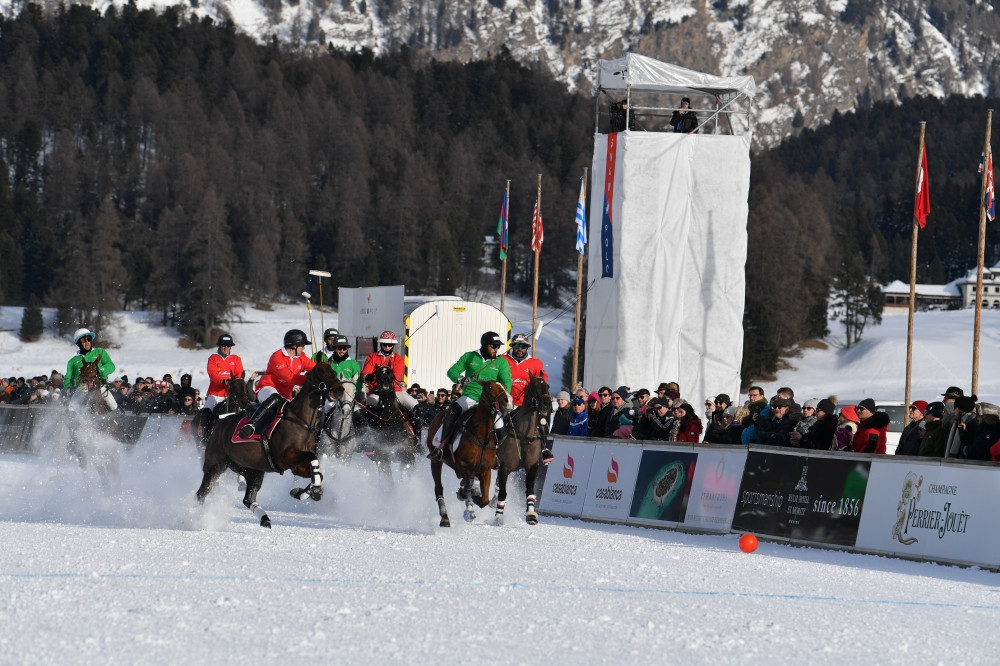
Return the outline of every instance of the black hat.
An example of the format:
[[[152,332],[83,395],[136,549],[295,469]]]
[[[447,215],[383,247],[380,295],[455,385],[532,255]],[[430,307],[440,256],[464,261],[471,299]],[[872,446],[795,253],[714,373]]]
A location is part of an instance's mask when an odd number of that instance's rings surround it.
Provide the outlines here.
[[[955,408],[965,413],[970,413],[975,410],[976,400],[976,396],[960,396],[955,399]]]
[[[649,390],[644,388],[641,388],[636,391],[634,395],[637,397],[645,396],[649,396],[650,395],[650,391]]]
[[[732,404],[730,397],[726,394],[720,394],[715,397],[715,402],[722,403],[728,405]]]
[[[817,407],[816,406],[817,411],[822,411],[827,414],[835,414],[836,410],[836,405],[830,400],[824,398],[818,402]]]
[[[938,419],[943,418],[945,409],[943,402],[936,401],[930,403],[927,407],[925,411],[925,415],[930,415]]]
[[[873,414],[876,412],[876,406],[875,401],[871,398],[867,398],[857,403],[856,409],[858,407],[866,409]]]
[[[650,400],[648,404],[652,406],[662,406],[669,409],[671,407],[670,400],[666,398],[662,397],[657,397]]]
[[[681,104],[687,103],[690,107],[691,102],[690,98],[686,97],[683,97],[681,101]]]
[[[771,401],[772,408],[788,407],[790,408],[793,404],[792,400],[785,398],[777,397]]]
[[[953,399],[960,397],[964,395],[964,391],[960,388],[955,386],[950,386],[942,396]]]
[[[217,343],[217,347],[226,346],[235,346],[233,339],[228,333],[219,336]]]

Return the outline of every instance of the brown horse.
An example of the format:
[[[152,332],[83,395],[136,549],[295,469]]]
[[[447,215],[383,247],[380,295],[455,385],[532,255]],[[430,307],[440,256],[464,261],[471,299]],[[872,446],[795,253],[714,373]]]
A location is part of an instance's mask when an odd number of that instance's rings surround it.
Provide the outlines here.
[[[104,486],[109,486],[110,477],[117,476],[119,451],[105,446],[86,446],[81,437],[94,438],[98,432],[109,435],[118,442],[126,442],[128,437],[124,427],[113,418],[117,404],[108,387],[102,385],[98,366],[102,358],[98,357],[94,362],[83,362],[80,371],[76,391],[66,403],[72,415],[69,441],[66,449],[75,457],[82,468],[86,470],[90,458]]]
[[[502,524],[507,491],[507,482],[509,474],[519,469],[525,469],[526,521],[529,525],[537,525],[538,516],[535,510],[535,485],[543,442],[547,436],[552,409],[552,400],[547,383],[540,377],[529,375],[529,382],[525,390],[523,403],[511,413],[507,435],[500,444],[497,455],[499,463],[498,476],[498,494],[496,502],[496,523]]]
[[[245,477],[248,483],[242,503],[260,520],[261,527],[271,527],[271,522],[263,508],[255,500],[266,472],[277,472],[281,474],[290,469],[295,476],[311,479],[307,488],[294,488],[290,494],[297,499],[310,498],[317,501],[321,498],[323,477],[315,451],[323,405],[327,400],[338,400],[343,393],[343,387],[328,363],[318,363],[308,374],[297,396],[283,407],[283,416],[267,437],[259,441],[233,442],[233,437],[241,420],[237,418],[226,419],[215,428],[206,447],[203,465],[204,477],[195,497],[202,503],[219,477],[228,467]]]
[[[443,460],[432,460],[431,465],[435,494],[441,519],[440,526],[449,527],[450,523],[444,498],[441,476],[442,465],[446,464],[453,469],[461,482],[458,496],[466,502],[464,517],[468,523],[475,519],[474,504],[482,508],[490,503],[489,493],[493,468],[496,461],[498,441],[498,431],[495,427],[496,421],[509,407],[509,397],[503,385],[493,381],[481,382],[483,387],[479,402],[465,421],[458,444],[453,452],[446,452]],[[435,417],[428,429],[427,446],[431,448],[435,433],[440,428],[444,415],[443,411]],[[474,494],[474,479],[478,479],[481,495],[477,498]]]
[[[205,445],[219,422],[228,417],[246,412],[254,398],[250,383],[239,377],[234,377],[227,383],[227,394],[225,400],[219,401],[205,421],[192,429],[197,444],[201,446]]]
[[[375,393],[378,397],[378,403],[373,406],[365,406],[356,413],[357,426],[356,436],[361,437],[363,429],[369,436],[371,445],[371,456],[377,467],[387,478],[391,478],[392,462],[398,462],[405,469],[412,468],[414,464],[418,437],[412,424],[397,400],[395,376],[390,366],[379,366],[374,373],[376,386]]]

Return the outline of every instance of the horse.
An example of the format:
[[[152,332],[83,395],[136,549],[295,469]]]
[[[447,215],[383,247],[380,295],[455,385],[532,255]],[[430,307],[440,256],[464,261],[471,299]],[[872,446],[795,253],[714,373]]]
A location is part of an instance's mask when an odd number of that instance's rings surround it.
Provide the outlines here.
[[[124,442],[129,439],[123,426],[114,419],[114,412],[117,408],[117,404],[108,387],[102,384],[99,370],[100,356],[95,361],[89,362],[84,361],[80,369],[76,391],[66,404],[74,418],[66,451],[76,457],[81,468],[86,469],[91,458],[103,485],[108,486],[111,476],[117,476],[119,451],[115,447],[101,446],[93,446],[85,447],[79,438],[82,433],[90,437],[95,436],[99,432],[109,435],[118,442]]]
[[[495,381],[480,381],[483,387],[479,402],[465,421],[458,443],[453,452],[446,451],[443,460],[431,460],[431,466],[436,500],[439,510],[441,527],[450,527],[450,522],[444,498],[441,477],[442,466],[446,464],[453,469],[461,482],[458,496],[467,503],[463,516],[468,523],[475,519],[474,504],[482,508],[490,503],[489,492],[493,470],[496,460],[498,444],[498,432],[495,427],[497,420],[509,406],[509,397],[503,385]],[[440,429],[444,415],[443,411],[435,417],[428,429],[427,447],[432,447],[435,433]],[[474,479],[478,479],[481,494],[477,499],[474,494]]]
[[[251,403],[255,400],[250,383],[239,377],[231,378],[227,385],[227,394],[225,400],[219,401],[205,421],[193,429],[196,443],[200,445],[207,442],[213,431],[220,421],[234,414],[242,413],[247,411]]]
[[[297,499],[321,500],[323,477],[315,450],[319,419],[326,400],[338,400],[343,393],[343,386],[328,363],[318,363],[306,376],[305,382],[294,399],[283,406],[280,419],[263,438],[253,441],[233,441],[238,428],[245,419],[231,418],[223,420],[214,430],[205,449],[202,482],[196,494],[199,503],[203,503],[219,476],[229,467],[248,481],[242,503],[259,519],[262,527],[271,527],[271,522],[265,511],[256,501],[265,473],[291,471],[296,476],[311,479],[307,487],[294,489],[289,493]]]
[[[511,413],[506,437],[501,442],[497,451],[498,467],[498,489],[495,515],[497,524],[502,524],[507,491],[507,482],[509,474],[519,469],[525,469],[526,521],[530,526],[538,524],[538,516],[535,510],[535,484],[539,467],[542,445],[547,435],[552,409],[552,401],[548,385],[541,377],[529,374],[529,379],[522,404]]]
[[[391,477],[391,464],[398,461],[404,469],[414,467],[416,450],[419,440],[413,425],[399,404],[396,394],[396,382],[394,372],[390,366],[380,366],[373,372],[376,385],[375,393],[378,397],[378,403],[371,407],[365,406],[357,413],[358,425],[372,435],[372,449],[371,456],[377,467],[384,474]]]

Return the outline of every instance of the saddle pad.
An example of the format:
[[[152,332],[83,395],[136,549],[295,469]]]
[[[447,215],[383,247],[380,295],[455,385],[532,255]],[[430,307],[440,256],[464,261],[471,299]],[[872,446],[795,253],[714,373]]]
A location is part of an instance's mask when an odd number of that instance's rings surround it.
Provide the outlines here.
[[[246,416],[242,416],[236,426],[236,428],[231,439],[231,443],[236,444],[241,443],[260,442],[263,436],[262,432],[256,432],[249,438],[244,438],[239,435],[239,431],[250,421],[250,417]],[[284,404],[279,411],[277,416],[268,427],[263,430],[269,440],[273,432],[284,415]]]

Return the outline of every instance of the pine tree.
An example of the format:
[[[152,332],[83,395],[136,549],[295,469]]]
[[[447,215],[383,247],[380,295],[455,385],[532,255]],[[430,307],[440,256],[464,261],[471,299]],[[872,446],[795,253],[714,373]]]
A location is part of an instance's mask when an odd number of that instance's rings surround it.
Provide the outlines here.
[[[41,309],[37,298],[33,293],[29,299],[28,304],[23,311],[21,325],[19,333],[19,339],[23,342],[33,342],[38,340],[44,331],[44,323]]]
[[[866,273],[861,260],[856,254],[850,254],[844,261],[834,283],[835,295],[834,305],[843,309],[843,316],[841,321],[845,326],[847,348],[861,340],[864,330],[870,321],[876,325],[881,323],[884,301],[884,297],[877,281]]]

